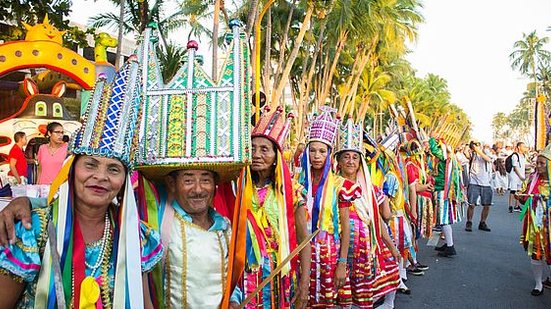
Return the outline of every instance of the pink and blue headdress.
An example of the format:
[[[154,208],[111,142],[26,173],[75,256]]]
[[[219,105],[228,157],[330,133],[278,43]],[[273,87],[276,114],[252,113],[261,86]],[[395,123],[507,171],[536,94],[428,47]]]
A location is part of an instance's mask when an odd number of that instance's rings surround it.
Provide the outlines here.
[[[308,144],[304,151],[301,161],[302,170],[298,181],[306,188],[308,193],[307,204],[307,208],[310,215],[308,226],[309,232],[315,232],[318,228],[323,232],[328,232],[334,235],[337,240],[339,227],[338,216],[338,206],[337,195],[334,176],[331,170],[332,166],[331,154],[337,134],[339,123],[339,119],[333,115],[336,111],[329,107],[325,106],[320,108],[321,114],[311,116],[311,121],[308,138]],[[310,143],[315,141],[325,143],[329,149],[322,172],[322,176],[313,200],[311,197],[313,191],[312,184],[312,179],[309,152]]]

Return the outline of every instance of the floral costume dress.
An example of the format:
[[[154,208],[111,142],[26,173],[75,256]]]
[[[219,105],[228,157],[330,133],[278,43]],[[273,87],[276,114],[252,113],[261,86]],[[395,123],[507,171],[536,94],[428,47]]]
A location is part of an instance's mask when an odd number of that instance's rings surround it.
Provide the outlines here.
[[[17,303],[16,308],[35,308],[35,296],[37,292],[37,283],[42,263],[42,257],[47,239],[47,225],[52,216],[50,207],[33,209],[31,213],[32,227],[29,231],[20,222],[15,225],[16,242],[8,247],[0,247],[0,273],[8,276],[17,281],[25,284],[24,290]],[[111,308],[113,300],[115,269],[115,256],[112,244],[115,235],[112,228],[104,249],[104,256],[109,258],[103,260],[100,266],[93,271],[86,265],[85,275],[93,277],[100,287],[101,308]],[[147,273],[161,260],[163,251],[159,234],[153,230],[142,221],[140,225],[141,253],[141,273]],[[102,249],[101,241],[85,245],[85,264],[92,265],[99,263]],[[72,298],[67,303],[72,305]]]

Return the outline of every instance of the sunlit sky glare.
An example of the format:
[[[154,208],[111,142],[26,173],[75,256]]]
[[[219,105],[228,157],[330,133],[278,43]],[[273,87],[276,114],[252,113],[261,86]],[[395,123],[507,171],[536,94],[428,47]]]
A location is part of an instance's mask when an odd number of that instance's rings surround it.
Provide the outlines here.
[[[510,113],[523,96],[528,80],[511,69],[509,56],[513,49],[514,42],[522,39],[522,34],[536,30],[539,37],[551,36],[551,32],[545,31],[551,24],[551,0],[424,0],[423,14],[426,22],[419,27],[419,37],[417,43],[412,46],[413,53],[406,57],[417,71],[417,75],[422,77],[429,73],[437,74],[447,80],[453,103],[463,108],[469,116],[474,125],[472,135],[486,142],[492,142],[492,134],[491,121],[494,114],[500,111]]]
[[[511,69],[509,55],[513,50],[514,42],[522,39],[522,34],[536,30],[539,37],[551,36],[551,32],[545,31],[551,24],[551,1],[547,0],[424,0],[421,12],[425,18],[425,23],[419,25],[418,41],[410,45],[412,52],[407,58],[416,70],[419,77],[423,77],[430,73],[437,74],[447,80],[452,102],[464,109],[474,124],[473,135],[484,142],[492,142],[491,120],[495,113],[501,111],[509,113],[520,100],[529,81]],[[118,15],[118,10],[108,0],[74,0],[71,19],[77,22],[86,24],[89,17],[102,12],[113,12]],[[204,49],[205,61],[211,53]],[[206,61],[205,65],[208,73],[210,64]]]

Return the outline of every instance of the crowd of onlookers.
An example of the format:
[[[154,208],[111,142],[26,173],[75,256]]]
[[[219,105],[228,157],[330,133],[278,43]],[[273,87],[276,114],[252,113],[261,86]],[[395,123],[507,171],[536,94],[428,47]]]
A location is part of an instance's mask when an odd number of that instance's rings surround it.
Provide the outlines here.
[[[470,161],[473,151],[472,144],[479,144],[484,154],[488,156],[491,160],[487,165],[487,171],[490,178],[490,186],[497,195],[504,195],[509,190],[509,212],[520,211],[520,207],[517,202],[513,197],[516,191],[521,190],[526,178],[534,171],[537,154],[535,150],[531,149],[523,142],[517,142],[515,143],[498,141],[491,145],[487,144],[481,145],[476,141],[472,141],[471,143],[459,146],[456,150],[456,158],[462,166],[464,183],[469,184],[470,165]]]
[[[60,170],[64,161],[67,157],[67,137],[62,125],[57,122],[52,122],[47,125],[44,137],[38,144],[36,139],[33,144],[28,144],[28,137],[24,132],[20,131],[16,132],[13,137],[15,143],[10,150],[6,160],[9,167],[6,183],[2,182],[0,186],[0,196],[9,196],[12,194],[11,189],[14,186],[31,184],[46,185],[50,185]]]

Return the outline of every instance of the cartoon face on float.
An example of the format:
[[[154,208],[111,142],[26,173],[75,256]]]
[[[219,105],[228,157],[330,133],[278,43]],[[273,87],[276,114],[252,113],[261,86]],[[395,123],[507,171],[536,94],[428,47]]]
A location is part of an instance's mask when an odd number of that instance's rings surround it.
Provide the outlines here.
[[[62,47],[64,31],[60,31],[50,24],[47,15],[43,22],[32,26],[24,24],[27,31],[24,40],[8,42],[0,45],[0,155],[8,153],[14,143],[13,136],[15,132],[21,131],[26,133],[30,146],[33,138],[43,138],[47,124],[53,121],[60,122],[63,126],[66,135],[70,135],[80,127],[80,118],[81,102],[86,100],[87,92],[82,92],[93,88],[96,78],[96,65],[82,56],[70,49]],[[115,70],[112,66],[104,70]],[[32,153],[29,158],[33,157]]]
[[[23,24],[27,31],[25,38],[26,41],[51,41],[56,43],[62,45],[62,36],[67,31],[60,31],[53,26],[49,22],[48,15],[46,15],[42,24],[38,24],[31,26],[23,22]]]
[[[31,78],[26,78],[23,83],[26,97],[20,109],[15,113],[11,115],[2,115],[0,110],[0,134],[6,140],[11,140],[14,133],[20,131],[25,132],[29,141],[36,137],[43,137],[46,132],[46,126],[51,122],[55,121],[62,124],[65,134],[69,136],[80,128],[79,114],[69,111],[66,107],[64,95],[66,90],[66,83],[61,81],[54,85],[50,94],[39,92],[37,84]],[[0,152],[4,153],[8,153],[14,141],[5,145],[0,145]]]

